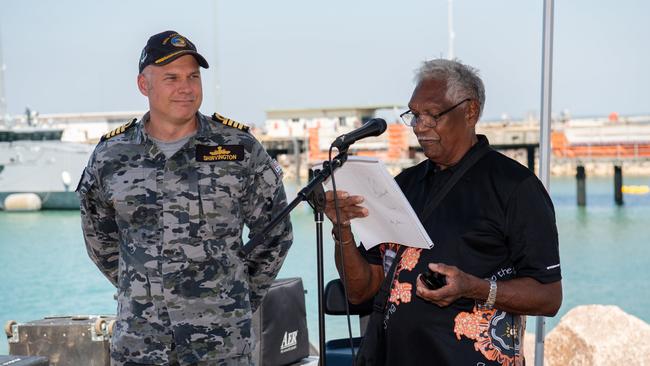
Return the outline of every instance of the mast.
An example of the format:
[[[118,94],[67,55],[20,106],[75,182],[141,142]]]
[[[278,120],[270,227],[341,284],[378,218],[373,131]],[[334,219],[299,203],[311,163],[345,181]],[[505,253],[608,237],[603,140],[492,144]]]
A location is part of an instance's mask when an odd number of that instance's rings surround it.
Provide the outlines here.
[[[448,59],[453,61],[454,57],[454,42],[455,34],[453,30],[453,0],[448,0],[448,55]]]
[[[4,122],[7,111],[6,104],[5,92],[4,83],[4,74],[6,67],[3,61],[2,52],[2,33],[0,28],[0,122]]]
[[[213,45],[214,49],[213,56],[213,60],[211,60],[210,64],[213,69],[214,100],[215,104],[213,110],[219,113],[223,113],[221,110],[221,100],[220,96],[221,94],[218,63],[219,63],[219,50],[218,27],[219,23],[218,18],[218,6],[219,0],[214,0],[214,17],[213,21],[214,27],[213,32],[214,40]]]
[[[539,149],[540,165],[540,179],[548,191],[550,191],[550,152],[551,148],[550,144],[551,122],[552,82],[552,67],[553,59],[552,55],[553,37],[553,18],[554,0],[544,0],[543,31],[542,70],[540,129],[540,144]],[[535,366],[543,366],[544,362],[545,319],[542,315],[536,318],[535,347]]]

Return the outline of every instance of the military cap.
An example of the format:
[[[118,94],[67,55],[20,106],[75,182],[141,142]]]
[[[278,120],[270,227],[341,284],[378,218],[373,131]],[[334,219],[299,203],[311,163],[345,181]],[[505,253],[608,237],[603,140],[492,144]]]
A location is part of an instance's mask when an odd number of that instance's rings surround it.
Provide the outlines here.
[[[180,57],[189,54],[194,56],[200,66],[204,68],[209,68],[208,63],[204,57],[198,53],[197,49],[193,43],[187,38],[172,30],[168,30],[151,36],[142,51],[139,63],[139,72],[141,73],[147,65],[153,65],[161,66],[171,62]]]

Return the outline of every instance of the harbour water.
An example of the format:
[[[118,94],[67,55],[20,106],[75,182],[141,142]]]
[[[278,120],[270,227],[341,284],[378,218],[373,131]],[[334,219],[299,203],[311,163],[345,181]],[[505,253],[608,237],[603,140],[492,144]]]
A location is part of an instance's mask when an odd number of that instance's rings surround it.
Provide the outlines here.
[[[558,317],[547,319],[547,330],[551,330],[568,310],[580,304],[616,304],[625,311],[650,323],[650,203],[650,195],[624,195],[625,204],[621,207],[614,205],[612,177],[587,178],[587,207],[576,207],[575,178],[553,178],[551,185],[551,195],[555,204],[559,230],[564,290],[564,301]],[[114,314],[117,305],[113,299],[114,289],[87,258],[81,233],[79,211],[68,211],[46,211],[27,213],[14,213],[0,212],[0,322],[3,326],[9,320],[23,322],[54,315],[91,314]],[[291,213],[295,231],[295,241],[279,277],[302,277],[307,293],[308,326],[312,343],[318,344],[315,234],[312,211],[306,204],[302,204]],[[345,337],[348,331],[344,317],[326,317],[328,339]],[[333,251],[331,237],[325,235],[325,273],[326,281],[337,277],[333,262]],[[650,177],[626,177],[625,184],[633,185],[650,184]],[[0,337],[0,354],[8,354],[7,340],[4,334]],[[289,197],[294,197],[299,187],[291,183],[287,188]],[[356,335],[359,323],[353,318],[352,326]],[[529,322],[529,331],[534,331],[534,322]],[[330,227],[326,225],[324,233],[329,234]]]

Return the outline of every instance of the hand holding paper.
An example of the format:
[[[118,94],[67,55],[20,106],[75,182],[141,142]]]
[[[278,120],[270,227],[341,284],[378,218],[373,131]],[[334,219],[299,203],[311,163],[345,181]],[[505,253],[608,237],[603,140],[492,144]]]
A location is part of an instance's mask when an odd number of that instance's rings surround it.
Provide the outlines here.
[[[365,217],[368,216],[368,210],[363,205],[364,197],[357,195],[351,196],[347,191],[337,190],[337,200],[339,211],[339,219],[342,225],[350,225],[352,219]],[[332,223],[336,224],[337,221],[333,191],[327,191],[326,196],[325,213]]]
[[[390,242],[420,248],[432,248],[433,244],[412,208],[395,181],[390,175],[381,161],[372,158],[350,157],[342,167],[334,171],[334,175],[339,193],[344,190],[350,196],[341,200],[341,222],[345,225],[349,220],[357,238],[368,249],[383,242]],[[328,191],[332,189],[331,177],[324,184]],[[325,211],[332,210],[327,214],[334,221],[333,207],[327,207]],[[363,203],[357,202],[360,198],[354,196],[363,196]]]

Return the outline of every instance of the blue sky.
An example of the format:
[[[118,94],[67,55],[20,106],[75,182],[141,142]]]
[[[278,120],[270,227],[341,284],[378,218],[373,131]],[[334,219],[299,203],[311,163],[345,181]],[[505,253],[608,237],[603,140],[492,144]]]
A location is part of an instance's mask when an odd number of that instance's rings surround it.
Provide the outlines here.
[[[0,6],[0,28],[3,60],[6,66],[4,90],[9,114],[23,113],[27,105],[41,113],[146,110],[147,101],[136,89],[137,59],[149,35],[169,28],[179,31],[194,42],[213,67],[203,72],[205,114],[217,109],[229,117],[250,124],[262,124],[265,110],[275,109],[376,104],[407,104],[413,87],[413,70],[425,59],[447,55],[447,0],[361,1],[328,0],[319,2],[294,0],[260,1],[191,1],[3,0]],[[615,111],[623,115],[650,113],[650,46],[650,3],[642,0],[555,1],[555,25],[553,111],[569,110],[573,116],[603,116]],[[539,113],[540,97],[542,14],[543,1],[497,0],[454,0],[455,56],[479,69],[486,83],[487,97],[484,119],[498,119],[504,112],[516,118]]]

